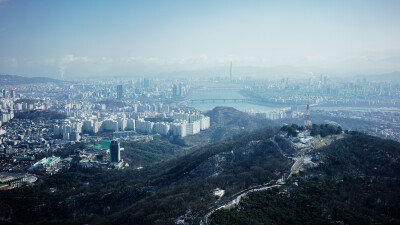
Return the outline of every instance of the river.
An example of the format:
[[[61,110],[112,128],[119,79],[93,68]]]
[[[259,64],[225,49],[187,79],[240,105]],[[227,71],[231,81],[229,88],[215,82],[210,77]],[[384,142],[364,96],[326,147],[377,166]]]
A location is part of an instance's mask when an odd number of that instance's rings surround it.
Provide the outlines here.
[[[280,107],[274,107],[258,105],[249,103],[241,102],[232,102],[234,101],[224,102],[219,101],[217,102],[207,101],[205,102],[197,101],[195,102],[189,102],[188,106],[192,107],[204,112],[213,109],[214,107],[221,106],[233,107],[234,108],[241,111],[254,113],[257,112],[262,112],[274,110]],[[241,88],[236,86],[220,86],[216,85],[218,86],[213,86],[200,89],[194,91],[192,96],[192,100],[211,99],[242,99],[244,98],[239,92]]]
[[[240,94],[241,86],[233,84],[229,85],[217,84],[209,84],[201,89],[194,90],[192,96],[191,100],[214,99],[241,99],[246,98]],[[232,107],[238,110],[251,113],[272,111],[284,107],[282,106],[274,106],[258,105],[250,103],[242,102],[235,102],[231,101],[223,102],[221,100],[214,102],[209,100],[204,102],[200,101],[190,102],[189,101],[188,106],[204,112],[212,109],[218,106],[223,106]],[[315,110],[336,111],[340,110],[347,111],[371,111],[394,112],[399,112],[400,110],[398,107],[372,107],[340,106],[326,106],[312,105],[311,109]],[[297,107],[301,109],[302,105]]]

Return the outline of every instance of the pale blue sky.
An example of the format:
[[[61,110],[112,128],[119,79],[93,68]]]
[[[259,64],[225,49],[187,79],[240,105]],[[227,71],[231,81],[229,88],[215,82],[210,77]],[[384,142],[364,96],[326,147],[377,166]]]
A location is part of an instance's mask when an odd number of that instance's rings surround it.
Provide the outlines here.
[[[178,1],[84,1],[0,0],[0,74],[13,74],[31,76],[67,77],[141,74],[145,74],[202,69],[226,66],[233,60],[235,66],[248,66],[265,67],[286,66],[319,68],[331,74],[348,73],[381,73],[400,70],[400,1],[375,0],[346,1]]]

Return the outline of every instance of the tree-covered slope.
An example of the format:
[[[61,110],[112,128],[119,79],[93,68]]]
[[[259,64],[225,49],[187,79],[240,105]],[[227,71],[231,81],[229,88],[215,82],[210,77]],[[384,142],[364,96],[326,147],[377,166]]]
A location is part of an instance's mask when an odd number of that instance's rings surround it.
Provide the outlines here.
[[[186,155],[137,170],[131,168],[120,171],[93,169],[75,172],[61,173],[41,179],[39,183],[32,187],[26,187],[5,192],[0,192],[1,217],[24,223],[41,223],[45,221],[69,223],[77,222],[81,223],[154,224],[169,224],[189,209],[195,214],[200,215],[213,205],[217,199],[213,196],[212,191],[218,187],[226,190],[226,195],[229,196],[245,188],[275,179],[290,168],[290,160],[282,156],[269,139],[277,133],[279,129],[264,129],[256,132],[244,133],[203,147]],[[219,164],[213,164],[214,160],[218,160]]]
[[[379,138],[356,132],[352,132],[344,138],[336,141],[325,147],[315,150],[314,154],[320,159],[318,166],[302,172],[298,175],[289,179],[287,184],[274,191],[265,191],[252,193],[240,203],[240,207],[230,210],[220,210],[213,214],[211,224],[338,224],[400,224],[400,143]]]
[[[92,169],[78,172],[60,173],[50,177],[44,177],[34,187],[26,187],[0,193],[0,217],[11,218],[11,222],[34,223],[147,224],[174,224],[179,216],[187,214],[190,222],[197,225],[211,207],[228,202],[237,193],[250,187],[270,182],[290,173],[294,161],[302,157],[290,141],[291,137],[283,135],[280,129],[265,128],[250,132],[244,132],[217,142],[206,145],[191,153],[146,167],[141,170],[127,169],[121,171]],[[239,207],[228,211],[217,211],[211,217],[213,224],[328,224],[332,223],[355,224],[399,224],[400,176],[400,146],[397,142],[385,140],[356,132],[343,133],[336,140],[331,134],[321,140],[331,140],[330,144],[307,150],[306,156],[312,156],[314,166],[302,168],[298,174],[293,174],[278,190],[255,192],[242,200]],[[219,199],[212,194],[215,188],[225,189],[225,195]]]

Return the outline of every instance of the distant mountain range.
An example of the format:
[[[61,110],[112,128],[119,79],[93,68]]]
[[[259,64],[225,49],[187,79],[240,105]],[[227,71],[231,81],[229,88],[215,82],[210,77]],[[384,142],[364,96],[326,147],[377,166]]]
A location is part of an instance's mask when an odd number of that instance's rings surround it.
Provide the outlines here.
[[[59,83],[63,81],[59,80],[45,77],[26,77],[15,75],[0,75],[0,85],[12,85],[25,84],[44,83],[50,83],[48,82]]]
[[[232,73],[234,79],[261,79],[280,79],[284,77],[291,79],[301,79],[313,77],[319,77],[320,74],[326,75],[330,78],[344,78],[348,81],[348,78],[355,79],[361,79],[365,78],[369,81],[379,81],[400,82],[400,71],[394,71],[389,73],[377,74],[366,74],[340,73],[340,74],[329,72],[327,69],[311,67],[300,67],[286,66],[266,67],[235,66]],[[212,77],[222,79],[229,79],[229,67],[213,67],[213,68],[189,70],[169,72],[164,72],[145,74],[124,74],[117,76],[113,76],[113,79],[131,79],[143,77],[153,78],[160,77],[181,78],[183,77],[187,78]],[[51,82],[58,83],[64,81],[46,77],[27,77],[15,75],[0,75],[0,84],[5,85],[40,83],[46,83]],[[92,77],[72,77],[70,78],[78,80],[83,79],[110,79],[110,76],[100,74]]]
[[[368,79],[366,80],[379,81],[397,82],[400,82],[400,71],[394,71],[394,72],[382,74],[372,75],[368,76],[366,75],[361,77],[364,77]]]
[[[299,79],[318,78],[321,74],[330,78],[343,78],[347,80],[350,79],[366,78],[376,81],[385,80],[392,81],[394,78],[395,82],[400,81],[400,71],[395,71],[388,73],[375,73],[371,72],[367,73],[347,72],[341,72],[331,69],[321,67],[303,66],[278,66],[268,67],[246,66],[236,66],[233,63],[232,74],[233,79],[280,79],[284,77],[291,79]],[[149,74],[150,77],[164,76],[179,78],[177,77],[208,77],[229,79],[230,75],[229,65],[222,67],[215,67],[200,69],[178,71]]]

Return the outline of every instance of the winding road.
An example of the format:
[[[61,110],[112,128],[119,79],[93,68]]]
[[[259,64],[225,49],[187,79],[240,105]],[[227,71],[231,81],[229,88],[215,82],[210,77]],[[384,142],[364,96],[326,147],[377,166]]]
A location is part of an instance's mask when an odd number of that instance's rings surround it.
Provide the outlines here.
[[[281,186],[281,184],[272,184],[271,182],[267,184],[254,186],[241,191],[233,195],[231,199],[227,202],[223,204],[219,204],[209,209],[208,213],[204,216],[200,222],[200,225],[208,225],[208,218],[216,211],[220,209],[228,209],[237,205],[238,205],[242,197],[245,197],[248,193],[258,191],[262,191]],[[298,157],[294,158],[288,156],[288,154],[284,152],[277,142],[275,141],[275,137],[269,139],[275,146],[282,155],[288,158],[292,158],[294,161],[292,166],[290,170],[290,174],[288,178],[293,174],[298,173],[299,169],[300,169],[304,162],[304,153],[310,149],[310,147],[306,147],[298,149],[299,150],[297,154]],[[280,183],[284,183],[287,178],[280,181]]]

